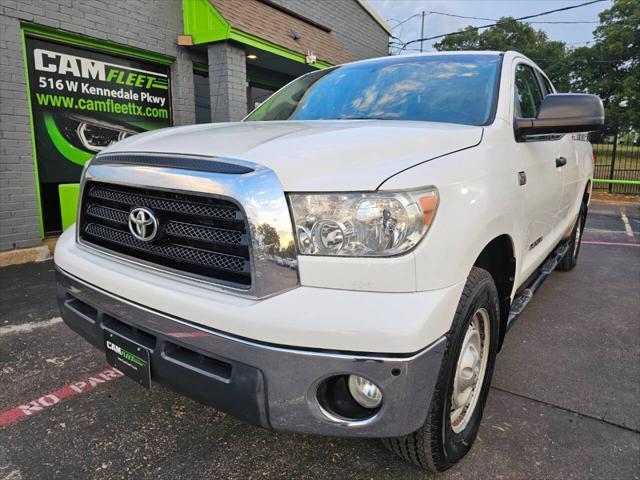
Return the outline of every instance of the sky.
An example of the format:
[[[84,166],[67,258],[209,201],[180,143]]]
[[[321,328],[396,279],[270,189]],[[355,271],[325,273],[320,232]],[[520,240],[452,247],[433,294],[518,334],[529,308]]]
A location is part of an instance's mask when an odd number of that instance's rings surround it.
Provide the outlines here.
[[[589,0],[369,0],[370,4],[385,18],[393,29],[394,35],[405,41],[420,38],[421,18],[416,17],[395,28],[398,23],[417,13],[434,11],[458,15],[497,19],[503,16],[519,17],[582,3]],[[601,2],[563,12],[555,13],[532,19],[531,22],[585,21],[595,23],[573,24],[556,24],[530,23],[534,28],[545,31],[550,39],[564,41],[572,48],[586,45],[593,40],[593,32],[599,20],[598,14],[612,5],[611,0]],[[463,19],[428,13],[425,17],[425,37],[456,31],[469,25],[475,26],[492,23],[486,20]],[[424,51],[433,50],[433,43],[439,40],[424,42]],[[419,48],[419,44],[414,44],[407,48]]]

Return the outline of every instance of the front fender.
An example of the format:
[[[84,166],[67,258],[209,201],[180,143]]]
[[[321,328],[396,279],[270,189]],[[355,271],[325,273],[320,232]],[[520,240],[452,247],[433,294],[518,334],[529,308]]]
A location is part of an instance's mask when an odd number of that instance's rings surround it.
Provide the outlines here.
[[[505,234],[512,239],[517,265],[519,264],[524,225],[520,220],[523,216],[522,206],[519,200],[517,176],[513,173],[514,168],[504,158],[487,154],[481,146],[428,162],[396,175],[383,184],[382,190],[410,188],[433,185],[438,189],[440,201],[436,215],[427,236],[414,252],[416,261],[416,287],[419,291],[443,288],[465,280],[484,247],[496,237]]]

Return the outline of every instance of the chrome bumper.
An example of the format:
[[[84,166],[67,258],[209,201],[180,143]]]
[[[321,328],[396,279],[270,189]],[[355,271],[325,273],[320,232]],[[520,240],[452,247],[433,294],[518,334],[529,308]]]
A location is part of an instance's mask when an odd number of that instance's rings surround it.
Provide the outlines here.
[[[103,349],[103,330],[108,327],[150,351],[152,381],[164,384],[185,395],[257,425],[277,430],[341,436],[376,437],[398,436],[415,431],[424,423],[446,345],[445,337],[420,352],[406,356],[314,351],[259,343],[197,326],[185,320],[172,317],[112,295],[57,269],[58,300],[65,323],[97,347]],[[383,392],[383,405],[373,417],[356,421],[329,414],[317,402],[317,388],[321,381],[335,374],[359,374],[375,382]]]

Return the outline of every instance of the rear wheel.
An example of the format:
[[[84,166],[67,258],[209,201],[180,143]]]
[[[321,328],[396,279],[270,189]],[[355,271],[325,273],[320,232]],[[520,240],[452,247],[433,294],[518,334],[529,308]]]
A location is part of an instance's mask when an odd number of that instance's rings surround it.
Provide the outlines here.
[[[582,234],[584,229],[584,222],[586,218],[587,209],[585,204],[582,204],[572,235],[569,241],[569,248],[559,263],[557,269],[561,271],[570,271],[576,266],[582,238]]]
[[[433,471],[444,471],[459,461],[470,449],[476,437],[490,385],[497,351],[499,316],[498,294],[493,279],[487,271],[474,267],[468,278],[457,309],[452,327],[447,336],[448,343],[425,423],[422,428],[406,436],[383,439],[384,445],[403,458],[423,468]]]

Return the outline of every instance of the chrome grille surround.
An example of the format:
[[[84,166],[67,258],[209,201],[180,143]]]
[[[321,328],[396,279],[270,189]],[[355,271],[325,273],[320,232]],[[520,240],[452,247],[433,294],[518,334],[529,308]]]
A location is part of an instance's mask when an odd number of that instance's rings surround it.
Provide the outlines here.
[[[81,247],[145,269],[154,270],[201,284],[205,283],[210,288],[253,298],[264,298],[297,287],[299,280],[295,249],[290,247],[293,238],[293,228],[285,195],[277,177],[273,171],[263,166],[244,161],[216,157],[214,161],[234,163],[252,171],[237,175],[233,174],[151,166],[156,154],[144,153],[104,154],[95,157],[100,161],[88,163],[83,173],[79,203],[78,218],[82,219],[82,207],[86,205],[87,226],[92,217],[105,219],[120,224],[128,222],[128,211],[110,206],[91,204],[91,197],[110,199],[109,188],[93,188],[113,185],[114,189],[128,189],[126,201],[156,210],[173,212],[174,217],[163,226],[175,237],[183,236],[234,248],[243,244],[248,249],[249,258],[242,266],[243,274],[250,274],[250,285],[240,285],[203,275],[186,272],[117,252],[82,239],[79,220],[75,238]],[[184,244],[185,250],[163,250],[152,247],[156,255],[168,254],[178,256],[187,262],[194,258],[201,262],[209,262],[216,267],[240,273],[238,257],[221,252],[194,253]],[[231,222],[244,219],[246,223],[245,233],[219,227],[210,221],[206,225],[179,221],[174,216],[187,211],[192,215],[199,215]],[[135,194],[133,190],[137,188],[171,194],[203,198],[202,204]],[[238,205],[235,210],[206,203],[211,198]],[[117,236],[118,240],[126,243],[128,248],[138,248],[135,238]],[[260,233],[266,230],[275,232],[280,245]],[[141,157],[142,162],[118,162],[123,157]],[[194,159],[190,156],[170,154],[177,159]],[[197,157],[213,161],[215,157]],[[169,154],[157,154],[165,159]]]

